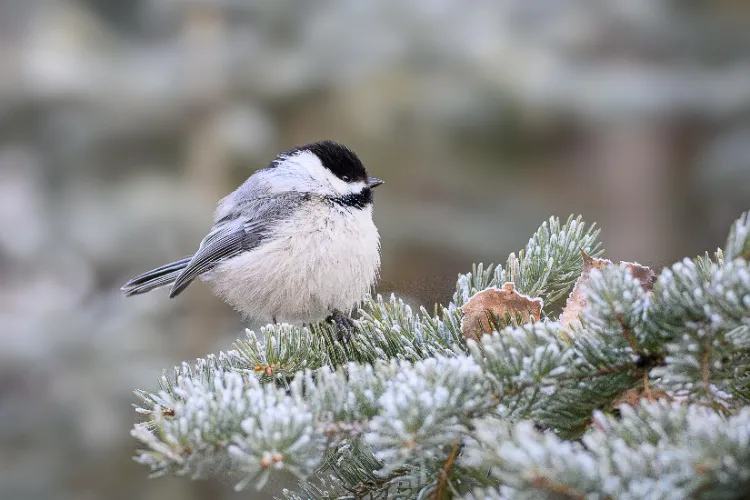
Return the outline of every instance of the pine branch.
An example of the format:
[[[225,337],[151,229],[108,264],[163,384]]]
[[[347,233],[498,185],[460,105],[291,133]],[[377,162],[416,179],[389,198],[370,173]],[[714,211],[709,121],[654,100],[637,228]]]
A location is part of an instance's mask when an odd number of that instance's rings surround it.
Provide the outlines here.
[[[665,341],[665,365],[654,371],[654,375],[662,378],[662,383],[677,394],[708,403],[716,401],[723,405],[731,405],[731,394],[742,397],[743,391],[736,391],[735,378],[749,369],[750,345],[750,264],[741,258],[712,267],[707,281],[694,261],[686,260],[664,271],[657,281],[648,326],[653,338]]]
[[[581,250],[594,257],[602,255],[601,243],[597,241],[599,231],[593,224],[587,228],[580,215],[574,219],[571,215],[562,226],[558,217],[552,217],[546,221],[529,240],[525,248],[516,255],[512,254],[508,257],[505,267],[483,266],[481,264],[475,267],[472,273],[460,276],[453,302],[459,307],[477,292],[490,287],[497,287],[508,281],[513,281],[518,292],[534,297],[543,297],[547,314],[559,312],[557,308],[559,300],[566,297],[581,272],[582,266]]]
[[[214,365],[219,364],[224,369],[257,376],[262,383],[272,382],[285,387],[295,375],[305,370],[340,367],[352,362],[371,364],[378,360],[398,359],[416,361],[440,355],[451,356],[466,349],[466,343],[460,329],[460,313],[453,307],[443,310],[442,318],[430,316],[423,307],[417,315],[401,300],[392,295],[387,303],[380,295],[364,299],[357,324],[357,329],[346,344],[338,340],[338,332],[333,325],[321,324],[310,327],[298,327],[286,324],[271,325],[261,328],[262,342],[253,331],[246,330],[246,339],[237,340],[232,351],[221,353],[218,360],[213,356],[197,360],[195,368],[187,363],[175,369],[172,376],[164,376],[160,381],[160,388],[170,393],[175,380],[184,373],[190,377],[198,373],[203,377],[212,378]],[[137,391],[138,397],[148,397],[148,393]]]
[[[458,496],[496,498],[636,498],[652,487],[657,499],[686,494],[730,499],[740,491],[726,485],[749,482],[746,429],[750,397],[750,266],[743,256],[748,239],[746,215],[733,226],[725,251],[676,264],[661,273],[652,291],[646,291],[625,265],[591,271],[582,290],[587,304],[576,336],[566,336],[551,315],[539,322],[507,327],[468,343],[461,332],[461,305],[476,291],[498,285],[512,275],[526,291],[552,303],[568,292],[580,268],[580,246],[596,254],[596,231],[571,218],[563,227],[554,217],[539,230],[518,258],[510,257],[506,268],[477,266],[472,274],[460,276],[453,302],[433,316],[423,308],[416,312],[397,299],[367,298],[362,305],[357,330],[349,343],[340,343],[332,326],[305,328],[277,324],[263,329],[264,343],[252,331],[229,352],[183,364],[161,378],[159,392],[138,391],[147,420],[131,432],[145,446],[137,459],[157,474],[173,473],[198,477],[220,473],[238,485],[261,487],[274,472],[287,471],[301,478],[299,493],[285,492],[287,498],[450,498]],[[642,403],[640,409],[613,405],[631,391],[675,397],[684,404]]]
[[[533,297],[544,297],[548,312],[554,303],[567,295],[580,274],[582,265],[581,250],[592,256],[598,256],[603,252],[601,245],[597,240],[600,231],[593,224],[587,229],[580,216],[574,219],[571,215],[562,227],[558,218],[552,216],[548,222],[544,223],[529,241],[525,249],[519,252],[518,259],[513,254],[509,257],[505,270],[506,277],[515,284],[520,292]]]
[[[538,323],[504,330],[500,333],[483,337],[481,346],[472,347],[472,353],[494,386],[500,406],[499,411],[506,418],[515,420],[530,419],[545,428],[553,428],[564,435],[575,436],[585,429],[593,410],[610,406],[622,393],[636,386],[650,367],[639,366],[635,357],[623,357],[615,346],[607,345],[608,340],[618,344],[621,340],[611,337],[603,337],[592,333],[577,339],[572,343],[564,341],[558,333],[561,327],[555,323]]]
[[[528,421],[512,424],[505,420],[491,418],[475,426],[478,430],[460,460],[465,467],[487,469],[503,488],[497,491],[496,498],[600,498],[699,498],[739,498],[750,489],[750,448],[748,444],[750,413],[747,409],[726,420],[714,412],[703,407],[674,404],[644,402],[638,410],[625,405],[620,406],[620,419],[597,412],[594,416],[594,423],[580,443],[563,441],[551,433],[538,431]],[[487,489],[475,492],[467,498],[486,498]]]
[[[723,252],[724,258],[728,261],[740,258],[750,261],[750,211],[742,214],[738,220],[731,227]]]

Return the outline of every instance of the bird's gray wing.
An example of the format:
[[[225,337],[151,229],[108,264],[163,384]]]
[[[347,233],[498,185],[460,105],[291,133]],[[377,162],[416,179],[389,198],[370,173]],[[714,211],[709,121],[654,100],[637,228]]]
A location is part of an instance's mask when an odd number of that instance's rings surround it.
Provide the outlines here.
[[[197,251],[176,279],[170,291],[170,298],[178,295],[197,277],[209,271],[220,262],[255,248],[267,238],[278,221],[288,216],[299,204],[301,197],[284,195],[277,197],[265,197],[257,199],[243,199],[241,203],[235,204],[233,210],[227,211],[216,221],[211,231],[202,241]]]

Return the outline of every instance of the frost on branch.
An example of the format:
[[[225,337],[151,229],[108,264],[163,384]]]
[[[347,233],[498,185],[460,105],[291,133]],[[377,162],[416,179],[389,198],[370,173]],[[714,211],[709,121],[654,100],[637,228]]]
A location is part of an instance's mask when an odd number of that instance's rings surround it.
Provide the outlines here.
[[[492,495],[486,488],[469,493],[466,498],[550,499],[565,498],[611,498],[630,499],[655,498],[742,498],[750,489],[750,408],[726,419],[707,408],[665,403],[646,403],[637,410],[622,405],[619,419],[596,411],[591,428],[583,437],[580,443],[563,441],[552,433],[538,431],[528,420],[514,424],[491,416],[476,427],[477,431],[468,442],[460,463],[466,467],[487,470],[503,486]]]
[[[724,258],[728,261],[738,258],[742,258],[746,260],[750,260],[750,212],[744,214],[732,225],[723,253]]]
[[[600,231],[593,225],[587,227],[580,216],[576,218],[570,216],[565,224],[561,224],[558,218],[552,217],[542,225],[518,254],[510,254],[504,267],[495,267],[491,265],[486,268],[480,264],[471,273],[459,276],[458,288],[453,300],[456,305],[460,307],[474,294],[491,287],[498,287],[507,282],[513,282],[516,290],[520,293],[533,297],[543,298],[547,314],[554,312],[557,301],[567,295],[582,270],[581,249],[587,254],[596,257],[602,253],[601,244],[597,239]]]
[[[650,322],[651,333],[664,341],[665,358],[666,364],[654,372],[676,393],[690,396],[695,399],[722,404],[732,404],[732,397],[747,401],[750,363],[750,266],[745,259],[735,259],[722,266],[714,265],[708,279],[704,279],[695,263],[689,260],[676,264],[663,272],[656,285],[654,300],[655,311]]]
[[[284,492],[290,499],[315,498],[746,498],[750,485],[750,270],[746,257],[750,242],[747,215],[734,224],[724,249],[710,257],[686,259],[662,270],[652,288],[649,269],[625,263],[585,268],[581,250],[595,257],[601,252],[592,226],[587,229],[580,219],[550,219],[504,267],[476,266],[472,273],[459,276],[453,302],[431,313],[424,309],[414,310],[398,298],[366,298],[350,342],[342,343],[329,325],[302,328],[273,324],[236,342],[232,351],[181,365],[161,379],[158,392],[137,391],[142,404],[136,409],[147,418],[131,431],[143,449],[136,458],[156,475],[171,473],[197,478],[212,475],[228,478],[238,488],[262,488],[271,475],[286,470],[301,479],[296,491]],[[485,313],[498,317],[520,311],[473,304],[471,296],[493,299],[505,281],[529,298],[514,321],[484,323],[480,340],[465,337],[462,328]],[[573,328],[559,306],[578,279],[576,324]],[[544,301],[544,311],[527,308],[535,296]]]

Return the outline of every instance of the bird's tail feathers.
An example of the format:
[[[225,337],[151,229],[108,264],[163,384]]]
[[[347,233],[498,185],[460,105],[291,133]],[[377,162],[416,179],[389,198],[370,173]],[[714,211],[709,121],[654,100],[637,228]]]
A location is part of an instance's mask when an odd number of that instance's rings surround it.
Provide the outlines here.
[[[127,296],[131,296],[145,293],[171,284],[175,281],[182,271],[189,263],[192,257],[190,256],[177,261],[157,268],[142,274],[132,279],[120,288]]]

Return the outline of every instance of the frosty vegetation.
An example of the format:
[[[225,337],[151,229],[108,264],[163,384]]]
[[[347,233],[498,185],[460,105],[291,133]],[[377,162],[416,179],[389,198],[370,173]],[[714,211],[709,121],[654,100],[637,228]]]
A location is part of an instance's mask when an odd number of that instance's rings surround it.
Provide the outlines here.
[[[138,391],[145,420],[131,431],[144,447],[136,459],[157,475],[172,473],[198,478],[213,474],[231,478],[237,488],[262,488],[272,474],[287,470],[300,478],[298,489],[284,493],[289,498],[457,498],[536,499],[747,498],[750,486],[750,219],[744,214],[732,227],[724,250],[679,262],[661,272],[652,287],[643,285],[625,264],[592,270],[584,290],[587,305],[577,323],[565,327],[557,321],[582,267],[581,250],[595,258],[602,253],[597,231],[576,217],[563,224],[555,217],[544,223],[519,254],[510,256],[504,266],[479,266],[459,277],[453,301],[433,314],[423,308],[416,312],[396,298],[367,298],[360,311],[359,330],[348,343],[340,343],[331,329],[270,326],[239,340],[231,351],[181,365],[162,377],[158,392]],[[516,325],[508,318],[492,318],[498,328],[479,342],[466,341],[461,329],[461,306],[476,292],[512,281],[521,293],[544,299],[543,318],[539,322]]]

